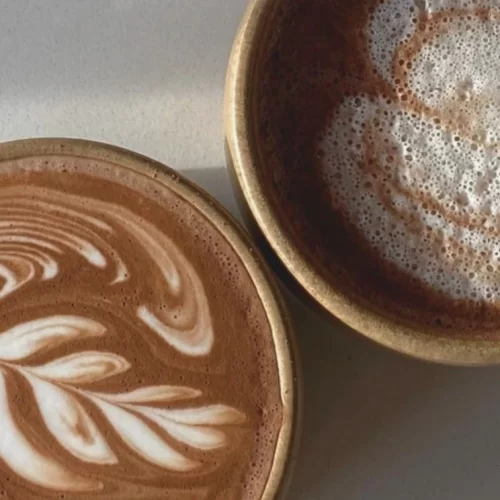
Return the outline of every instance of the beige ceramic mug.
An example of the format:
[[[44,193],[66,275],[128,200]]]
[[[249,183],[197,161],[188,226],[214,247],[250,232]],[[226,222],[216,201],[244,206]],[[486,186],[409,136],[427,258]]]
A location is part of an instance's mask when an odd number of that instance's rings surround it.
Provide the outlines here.
[[[430,327],[425,329],[414,327],[403,320],[385,315],[363,303],[351,299],[331,277],[322,271],[320,264],[310,257],[310,253],[304,250],[305,245],[291,229],[274,196],[269,178],[265,179],[266,157],[262,151],[257,132],[258,115],[257,90],[264,59],[271,35],[276,29],[277,19],[282,0],[254,0],[249,5],[234,44],[227,75],[225,99],[225,134],[227,159],[239,200],[253,227],[256,235],[264,241],[292,277],[294,282],[330,316],[337,318],[358,332],[380,344],[408,355],[430,361],[463,365],[488,365],[500,362],[500,342],[478,338],[473,340],[467,339],[467,332],[459,332],[455,335],[442,335]]]
[[[272,500],[285,492],[297,449],[301,410],[301,383],[294,337],[281,295],[265,263],[246,234],[236,222],[218,203],[202,190],[169,168],[155,161],[121,148],[89,141],[70,139],[31,139],[0,144],[0,166],[28,158],[39,158],[54,156],[58,158],[83,158],[91,162],[103,162],[121,169],[149,177],[152,181],[163,185],[194,208],[210,224],[219,232],[232,248],[241,261],[252,281],[263,305],[270,327],[279,377],[279,389],[282,405],[282,424],[278,434],[271,465],[262,495],[258,500]]]

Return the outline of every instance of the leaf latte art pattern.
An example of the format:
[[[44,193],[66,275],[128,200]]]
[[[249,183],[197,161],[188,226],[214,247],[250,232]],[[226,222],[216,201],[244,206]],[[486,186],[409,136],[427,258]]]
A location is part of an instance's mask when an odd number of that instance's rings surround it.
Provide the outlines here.
[[[107,352],[77,352],[39,366],[31,366],[23,363],[25,358],[40,351],[49,350],[58,345],[91,336],[98,337],[107,335],[104,327],[90,319],[74,316],[52,316],[16,326],[0,335],[0,411],[2,418],[0,429],[0,458],[18,475],[42,487],[64,491],[99,491],[103,486],[99,480],[90,479],[73,472],[55,458],[41,452],[26,437],[16,421],[11,408],[13,396],[8,386],[15,379],[22,379],[30,386],[42,420],[51,435],[66,451],[83,462],[105,465],[118,464],[119,458],[107,441],[105,435],[85,407],[97,410],[127,447],[140,458],[154,465],[175,471],[188,472],[200,466],[198,462],[185,456],[169,440],[200,450],[214,450],[226,445],[226,435],[219,427],[244,423],[246,417],[236,409],[218,404],[186,409],[167,409],[157,405],[197,399],[202,391],[187,387],[162,385],[142,387],[131,391],[113,394],[83,389],[78,385],[97,383],[131,369],[130,363],[119,355]]]
[[[35,185],[7,185],[0,186],[0,313],[7,324],[0,327],[0,492],[4,477],[10,477],[28,491],[81,495],[100,494],[104,497],[128,498],[132,487],[143,495],[178,491],[176,484],[159,485],[159,478],[193,478],[192,498],[205,498],[209,488],[200,480],[223,465],[247,424],[248,414],[220,401],[226,397],[210,390],[214,384],[206,373],[214,343],[214,328],[205,288],[196,270],[182,250],[151,221],[121,204]]]

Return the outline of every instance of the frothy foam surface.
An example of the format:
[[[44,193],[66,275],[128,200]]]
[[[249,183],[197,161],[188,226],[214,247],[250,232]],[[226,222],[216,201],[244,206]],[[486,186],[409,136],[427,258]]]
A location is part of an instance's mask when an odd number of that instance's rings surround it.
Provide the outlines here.
[[[300,246],[318,260],[321,274],[342,284],[350,294],[381,308],[387,316],[396,311],[412,321],[468,330],[471,334],[495,329],[499,321],[500,273],[500,87],[498,76],[500,69],[500,2],[493,0],[406,0],[358,1],[345,5],[337,0],[285,2],[279,16],[280,29],[272,33],[271,51],[266,55],[259,95],[263,152],[268,158],[276,197]]]
[[[262,493],[273,459],[281,418],[278,370],[269,323],[254,284],[237,254],[226,240],[199,211],[151,177],[112,164],[68,156],[42,156],[0,163],[0,496],[24,500],[45,498],[168,499],[255,499]]]

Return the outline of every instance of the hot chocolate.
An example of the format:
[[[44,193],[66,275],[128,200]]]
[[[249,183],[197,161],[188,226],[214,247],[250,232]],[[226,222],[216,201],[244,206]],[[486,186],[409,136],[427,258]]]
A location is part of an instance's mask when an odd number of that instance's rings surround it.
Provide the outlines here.
[[[318,263],[318,270],[328,281],[337,283],[350,298],[389,317],[395,317],[443,334],[498,338],[500,315],[500,244],[498,224],[500,218],[499,79],[500,53],[496,42],[500,32],[500,3],[492,0],[353,0],[283,0],[269,35],[268,49],[256,78],[259,125],[257,132],[261,149],[263,170],[283,220],[303,253]]]
[[[266,310],[255,285],[240,256],[211,222],[196,208],[154,177],[107,161],[62,155],[26,156],[0,163],[0,496],[15,500],[50,498],[81,499],[260,499],[272,466],[283,417],[277,356]]]

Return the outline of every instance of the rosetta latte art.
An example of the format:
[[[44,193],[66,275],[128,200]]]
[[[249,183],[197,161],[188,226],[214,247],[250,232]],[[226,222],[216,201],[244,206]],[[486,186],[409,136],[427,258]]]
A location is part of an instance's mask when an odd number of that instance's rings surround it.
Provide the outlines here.
[[[134,369],[132,361],[112,351],[72,349],[83,341],[104,342],[108,334],[106,326],[93,318],[71,314],[57,314],[33,318],[0,333],[0,459],[18,476],[36,486],[63,492],[99,492],[105,487],[100,479],[76,472],[57,456],[36,445],[30,440],[15,413],[15,387],[30,387],[41,421],[50,435],[63,449],[80,462],[108,468],[120,463],[124,448],[146,463],[171,471],[188,474],[203,465],[182,450],[189,449],[205,452],[221,449],[229,444],[223,426],[241,425],[246,419],[244,413],[224,404],[196,405],[203,392],[199,389],[175,385],[145,385],[121,392],[105,392],[91,388],[96,384]],[[50,283],[62,274],[65,256],[69,254],[79,257],[83,265],[106,274],[109,290],[132,279],[129,263],[113,249],[110,236],[118,229],[140,245],[160,280],[157,290],[132,312],[143,327],[181,355],[196,358],[210,354],[214,340],[211,317],[203,286],[193,267],[170,239],[151,224],[122,206],[36,187],[0,188],[0,304],[35,283]],[[30,361],[40,355],[49,356],[63,347],[65,354],[39,364]],[[163,305],[161,293],[175,298],[175,304],[170,308]],[[121,441],[120,448],[114,447],[107,437],[111,431]],[[189,407],[166,407],[179,402],[189,402]],[[101,415],[97,421],[94,413]]]
[[[347,97],[333,113],[333,118],[319,140],[322,173],[328,185],[332,202],[362,234],[370,248],[386,262],[425,286],[452,300],[464,300],[474,303],[495,301],[500,291],[497,280],[500,274],[500,241],[498,229],[500,218],[500,102],[498,38],[500,34],[500,2],[496,0],[386,0],[377,5],[366,28],[368,53],[374,72],[391,90],[390,97],[361,94]]]
[[[42,455],[23,435],[11,413],[7,382],[14,373],[23,377],[30,385],[45,425],[62,447],[82,461],[99,464],[116,464],[119,460],[106,441],[101,431],[78,400],[82,398],[99,409],[127,446],[144,459],[158,466],[177,471],[189,471],[200,465],[177,451],[147,424],[152,422],[163,431],[181,443],[204,450],[215,449],[225,445],[225,434],[215,428],[222,425],[242,423],[245,418],[239,411],[223,405],[213,405],[189,409],[165,409],[147,404],[194,399],[202,394],[196,389],[163,385],[140,388],[129,392],[114,394],[102,393],[79,388],[79,385],[101,381],[131,368],[130,363],[121,356],[107,352],[78,352],[40,366],[24,366],[21,361],[41,350],[48,350],[63,343],[82,338],[103,336],[107,333],[103,326],[90,319],[72,316],[54,316],[40,319],[16,326],[0,335],[0,411],[2,418],[0,429],[0,458],[16,473],[39,486],[64,491],[94,491],[103,488],[99,481],[85,478],[68,470],[54,458]]]

